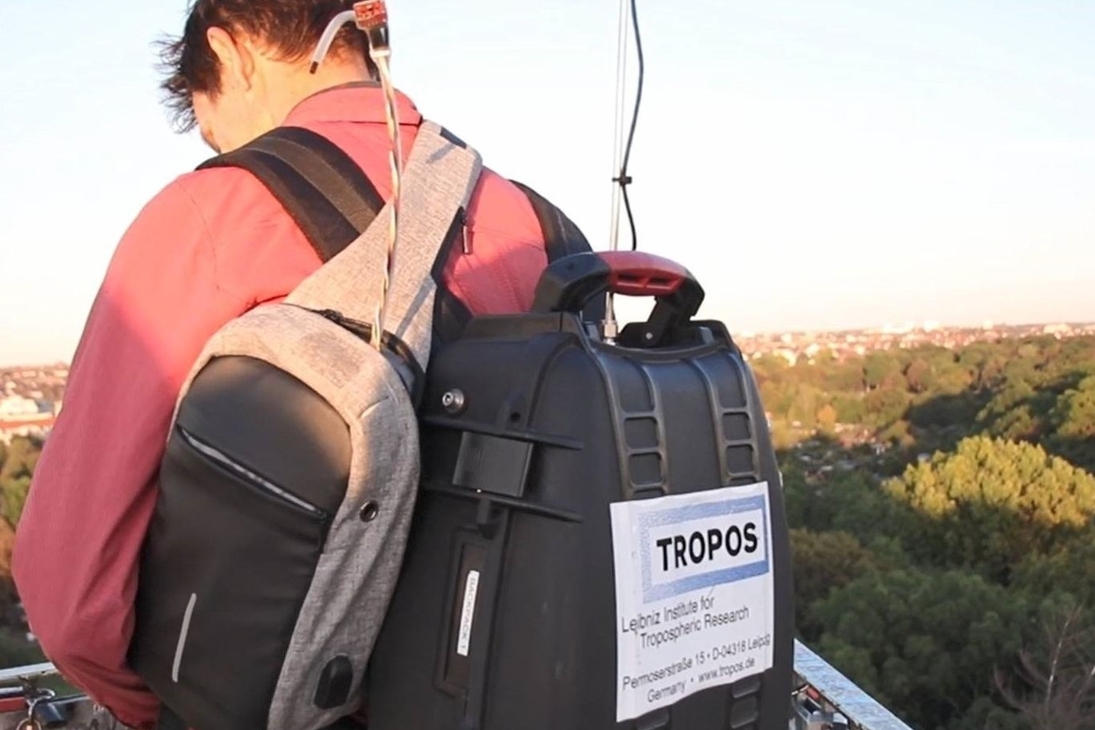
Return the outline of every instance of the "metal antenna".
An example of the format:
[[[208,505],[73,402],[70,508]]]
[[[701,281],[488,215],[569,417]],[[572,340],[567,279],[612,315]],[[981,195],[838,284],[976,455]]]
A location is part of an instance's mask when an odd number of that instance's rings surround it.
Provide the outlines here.
[[[614,150],[614,166],[612,210],[611,215],[610,248],[614,251],[619,247],[620,204],[621,200],[627,212],[632,238],[632,250],[637,249],[637,234],[627,188],[633,181],[627,171],[642,97],[645,65],[641,38],[637,16],[636,0],[621,0],[620,9]],[[634,110],[625,144],[625,122],[626,62],[629,19],[633,25],[639,66],[637,92]],[[604,336],[607,342],[613,343],[618,332],[618,323],[615,316],[614,295],[609,292],[604,325]]]

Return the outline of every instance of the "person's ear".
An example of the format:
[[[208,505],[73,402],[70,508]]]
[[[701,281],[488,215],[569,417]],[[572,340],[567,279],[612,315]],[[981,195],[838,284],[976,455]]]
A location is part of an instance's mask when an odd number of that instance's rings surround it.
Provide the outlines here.
[[[221,77],[222,83],[229,88],[234,88],[244,91],[249,91],[253,85],[255,70],[255,59],[248,44],[240,42],[224,29],[219,27],[211,27],[207,32],[207,39],[211,49],[218,59],[222,70]]]

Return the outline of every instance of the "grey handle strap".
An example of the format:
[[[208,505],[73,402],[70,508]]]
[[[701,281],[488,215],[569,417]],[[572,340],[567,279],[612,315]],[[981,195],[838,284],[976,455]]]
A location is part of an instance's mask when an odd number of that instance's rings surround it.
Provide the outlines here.
[[[422,121],[403,174],[399,233],[395,251],[395,263],[382,327],[407,345],[424,369],[428,361],[432,337],[432,320],[437,284],[431,273],[440,251],[462,209],[466,207],[483,167],[479,153],[458,140],[434,123]],[[286,302],[313,309],[334,310],[347,318],[370,324],[381,295],[388,248],[390,201],[357,240],[302,282],[287,298]]]

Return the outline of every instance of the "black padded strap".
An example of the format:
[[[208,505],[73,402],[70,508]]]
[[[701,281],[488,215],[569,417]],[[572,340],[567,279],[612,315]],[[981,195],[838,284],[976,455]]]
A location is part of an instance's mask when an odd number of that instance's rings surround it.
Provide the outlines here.
[[[279,127],[239,149],[208,160],[197,168],[236,167],[248,170],[265,185],[298,225],[322,261],[326,263],[363,233],[384,207],[384,200],[357,164],[336,145],[321,135],[299,127]]]
[[[510,181],[515,185],[527,196],[540,223],[545,240],[545,245],[549,264],[568,255],[592,251],[591,247],[581,230],[561,210],[531,188],[517,181]]]
[[[544,238],[548,264],[570,255],[592,251],[590,244],[578,226],[557,207],[534,190],[519,182],[511,180],[528,198],[540,224]],[[582,313],[583,319],[590,321],[599,321],[605,319],[605,296],[597,296],[588,303]]]
[[[589,252],[593,249],[579,228],[561,210],[535,191],[522,183],[510,180],[527,197],[539,222],[545,242],[545,248],[549,264],[571,254]],[[451,292],[442,282],[442,270],[452,254],[457,240],[462,232],[460,227],[466,223],[462,215],[454,221],[447,240],[439,255],[433,272],[438,288],[435,299],[434,318],[435,347],[455,341],[473,315],[464,303]],[[605,318],[605,297],[592,298],[581,314],[586,321],[599,321]]]

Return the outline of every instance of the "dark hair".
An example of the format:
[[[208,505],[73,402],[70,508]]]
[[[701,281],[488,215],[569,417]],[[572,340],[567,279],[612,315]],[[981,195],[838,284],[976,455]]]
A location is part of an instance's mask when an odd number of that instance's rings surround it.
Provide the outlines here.
[[[179,131],[188,131],[196,125],[192,103],[194,93],[219,93],[219,61],[208,43],[207,32],[211,27],[221,27],[228,31],[243,31],[266,42],[282,60],[297,60],[310,56],[332,18],[338,13],[352,8],[354,0],[193,0],[183,33],[180,37],[164,42],[161,48],[161,58],[167,77],[160,86],[167,95],[166,102],[173,115],[173,123]],[[351,23],[342,29],[331,46],[331,53],[349,52],[363,56],[371,74],[376,72],[363,35]]]

